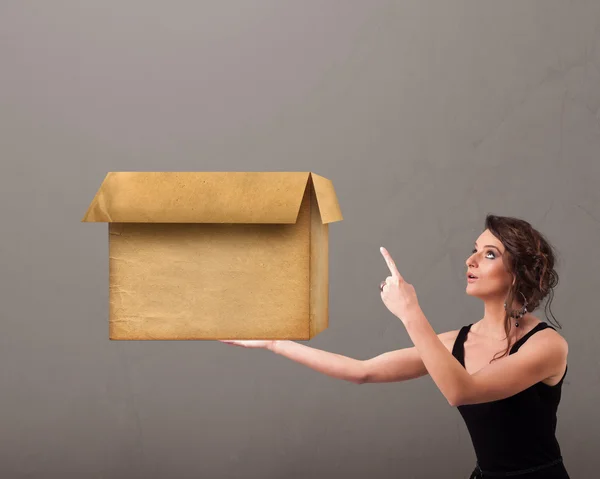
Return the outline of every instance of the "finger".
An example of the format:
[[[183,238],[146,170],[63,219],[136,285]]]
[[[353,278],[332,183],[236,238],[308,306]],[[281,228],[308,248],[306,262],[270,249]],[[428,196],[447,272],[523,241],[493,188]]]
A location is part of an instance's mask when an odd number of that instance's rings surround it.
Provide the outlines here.
[[[380,250],[383,256],[394,279],[402,280],[402,277],[399,272],[396,266],[394,261],[389,253],[386,248],[382,247],[381,246]]]

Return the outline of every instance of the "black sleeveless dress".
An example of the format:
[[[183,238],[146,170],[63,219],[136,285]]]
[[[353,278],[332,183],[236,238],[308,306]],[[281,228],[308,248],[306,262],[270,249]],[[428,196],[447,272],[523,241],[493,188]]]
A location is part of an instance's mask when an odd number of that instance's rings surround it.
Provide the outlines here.
[[[485,403],[457,406],[459,411],[465,422],[471,438],[477,459],[477,465],[469,478],[506,477],[522,477],[526,479],[568,479],[569,476],[563,464],[560,447],[555,435],[557,419],[556,413],[561,396],[561,389],[567,370],[557,385],[550,386],[540,382],[517,394],[504,399]],[[464,343],[472,324],[461,328],[454,344],[452,354],[464,366]],[[555,328],[542,321],[515,343],[508,354],[514,354],[530,336],[548,327]]]

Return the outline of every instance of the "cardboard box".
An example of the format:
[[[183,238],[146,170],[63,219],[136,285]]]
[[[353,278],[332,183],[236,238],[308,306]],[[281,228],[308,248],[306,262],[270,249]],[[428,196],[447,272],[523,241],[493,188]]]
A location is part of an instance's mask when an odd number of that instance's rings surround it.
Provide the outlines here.
[[[110,172],[105,178],[81,222],[107,222],[109,234],[109,339],[120,340],[311,339],[328,327],[328,224],[343,219],[332,183],[328,179],[310,172]]]

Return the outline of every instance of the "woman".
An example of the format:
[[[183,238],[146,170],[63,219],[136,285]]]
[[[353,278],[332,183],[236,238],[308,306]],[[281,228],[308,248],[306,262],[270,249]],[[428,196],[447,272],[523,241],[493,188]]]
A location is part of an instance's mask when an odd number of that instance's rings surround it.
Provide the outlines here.
[[[380,249],[391,273],[380,286],[382,300],[388,309],[402,321],[415,347],[393,351],[362,361],[284,340],[246,341],[227,340],[222,342],[245,347],[268,349],[329,376],[354,382],[358,384],[403,381],[429,374],[450,405],[456,406],[466,423],[477,456],[477,465],[469,478],[504,477],[523,477],[527,479],[569,479],[562,460],[560,448],[555,436],[557,410],[561,395],[561,388],[567,369],[568,343],[554,328],[531,314],[549,294],[551,303],[558,280],[553,249],[546,239],[527,222],[516,218],[487,215],[485,229],[475,243],[475,247],[466,261],[467,271],[466,293],[484,301],[484,317],[459,329],[436,335],[420,308],[414,288],[400,274],[386,249]]]

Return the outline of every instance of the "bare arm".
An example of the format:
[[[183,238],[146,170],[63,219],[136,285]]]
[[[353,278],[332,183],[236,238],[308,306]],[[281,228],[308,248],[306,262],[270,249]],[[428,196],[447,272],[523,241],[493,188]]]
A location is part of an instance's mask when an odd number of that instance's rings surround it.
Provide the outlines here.
[[[364,374],[362,382],[369,383],[398,382],[413,379],[424,376],[428,373],[418,351],[415,347],[410,347],[384,353],[373,358],[363,361]],[[439,334],[438,337],[451,353],[456,338],[459,330],[455,330]]]
[[[270,344],[269,349],[274,352],[326,375],[358,384],[367,383],[397,382],[420,377],[428,373],[415,347],[401,349],[384,353],[368,360],[360,360],[306,346],[292,341],[278,340]],[[439,335],[440,340],[451,350],[458,331],[450,331]]]
[[[321,350],[288,340],[277,340],[272,342],[268,348],[277,354],[281,355],[326,375],[336,378],[360,384],[364,375],[364,362],[353,358]]]

